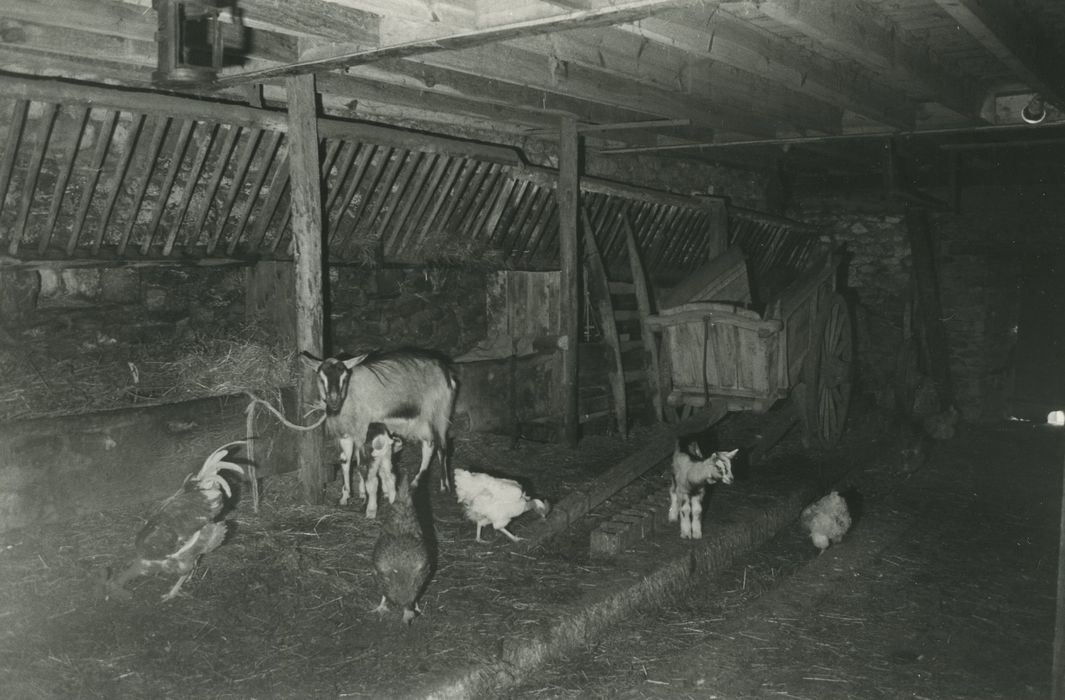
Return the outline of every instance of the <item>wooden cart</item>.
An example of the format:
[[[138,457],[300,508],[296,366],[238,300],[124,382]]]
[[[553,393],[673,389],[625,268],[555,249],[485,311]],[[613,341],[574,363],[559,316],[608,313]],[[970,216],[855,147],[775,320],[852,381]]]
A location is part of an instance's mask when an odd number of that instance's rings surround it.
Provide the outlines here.
[[[680,296],[698,300],[671,305],[668,298],[659,305],[667,307],[646,318],[646,325],[657,336],[661,369],[659,385],[665,414],[674,420],[701,408],[713,408],[720,412],[739,411],[766,412],[779,400],[792,397],[805,426],[808,443],[825,447],[834,445],[842,434],[849,405],[853,372],[853,348],[852,325],[847,303],[835,287],[840,257],[821,247],[809,258],[810,262],[783,290],[761,305],[753,303],[746,258],[736,247],[707,264],[700,282],[680,285]]]

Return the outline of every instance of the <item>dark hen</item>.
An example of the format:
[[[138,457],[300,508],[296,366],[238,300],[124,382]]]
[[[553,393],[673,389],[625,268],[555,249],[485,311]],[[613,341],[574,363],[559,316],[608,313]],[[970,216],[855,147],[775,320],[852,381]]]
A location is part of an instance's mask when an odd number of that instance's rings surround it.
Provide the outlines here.
[[[406,475],[401,474],[397,481],[396,498],[389,508],[373,552],[373,561],[376,579],[382,591],[382,603],[373,611],[383,614],[389,610],[388,603],[400,606],[403,610],[403,622],[409,624],[420,611],[417,602],[430,575],[430,561],[428,547],[418,520]]]
[[[217,548],[224,540],[227,530],[226,521],[219,521],[225,506],[232,497],[231,487],[221,472],[228,470],[243,474],[241,466],[224,460],[236,446],[243,445],[243,440],[223,445],[209,456],[198,473],[187,477],[181,489],[162,503],[138,533],[135,544],[137,558],[123,571],[107,581],[107,594],[125,598],[130,596],[123,585],[136,576],[158,573],[179,574],[180,578],[162,599],[169,600],[176,596],[184,582],[188,579],[199,557]]]

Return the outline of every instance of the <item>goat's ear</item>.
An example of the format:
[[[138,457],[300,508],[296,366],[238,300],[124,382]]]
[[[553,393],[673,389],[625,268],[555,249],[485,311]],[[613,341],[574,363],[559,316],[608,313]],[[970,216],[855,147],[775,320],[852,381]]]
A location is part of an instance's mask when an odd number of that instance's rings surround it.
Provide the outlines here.
[[[342,360],[343,363],[348,370],[352,369],[356,366],[360,364],[368,357],[368,353],[354,357]]]
[[[739,448],[738,448],[729,452],[725,452],[721,454],[725,457],[731,460],[731,459],[735,457],[739,450]]]
[[[401,438],[397,437],[393,437],[393,452],[399,452],[403,447],[404,442]]]
[[[300,361],[305,365],[314,369],[317,369],[323,361],[323,360],[306,351],[302,351],[299,355]]]
[[[704,457],[702,453],[701,449],[697,441],[693,440],[688,445],[687,451],[697,459],[701,461]]]

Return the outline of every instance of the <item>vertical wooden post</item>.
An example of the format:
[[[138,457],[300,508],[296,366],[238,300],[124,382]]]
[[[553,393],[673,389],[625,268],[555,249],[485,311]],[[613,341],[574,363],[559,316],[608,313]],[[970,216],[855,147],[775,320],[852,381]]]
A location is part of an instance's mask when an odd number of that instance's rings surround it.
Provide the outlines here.
[[[558,201],[559,219],[560,260],[561,266],[559,303],[562,334],[566,341],[562,348],[562,374],[560,383],[564,433],[567,444],[576,448],[579,438],[578,393],[578,354],[579,328],[579,242],[578,238],[579,216],[579,138],[576,119],[565,117],[561,119],[559,153],[559,178],[556,192]]]
[[[929,229],[927,211],[918,207],[908,207],[906,213],[906,221],[919,302],[919,317],[927,350],[927,370],[936,384],[941,405],[936,408],[941,410],[954,402],[948,343],[944,326],[934,259],[934,250]]]
[[[294,251],[295,335],[298,350],[309,352],[317,357],[323,355],[323,321],[322,282],[323,252],[322,195],[319,160],[315,79],[313,75],[286,77],[289,123],[288,129],[292,220]],[[322,503],[325,475],[322,461],[322,435],[319,431],[302,432],[299,438],[298,467],[305,500],[309,505]],[[297,415],[301,415],[319,399],[313,369],[303,365],[298,388]]]
[[[1060,518],[1056,610],[1053,649],[1052,676],[1052,700],[1065,700],[1065,469],[1063,469],[1062,498]]]

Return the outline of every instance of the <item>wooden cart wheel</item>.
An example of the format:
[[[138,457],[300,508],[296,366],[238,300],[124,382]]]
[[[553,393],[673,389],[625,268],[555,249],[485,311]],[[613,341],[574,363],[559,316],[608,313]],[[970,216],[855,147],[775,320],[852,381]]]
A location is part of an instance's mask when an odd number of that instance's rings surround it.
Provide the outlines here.
[[[804,363],[803,374],[806,387],[804,401],[804,415],[807,437],[812,445],[824,448],[830,448],[836,445],[842,435],[849,407],[853,378],[853,339],[851,319],[846,301],[839,293],[833,293],[819,316],[811,336],[811,346]]]

